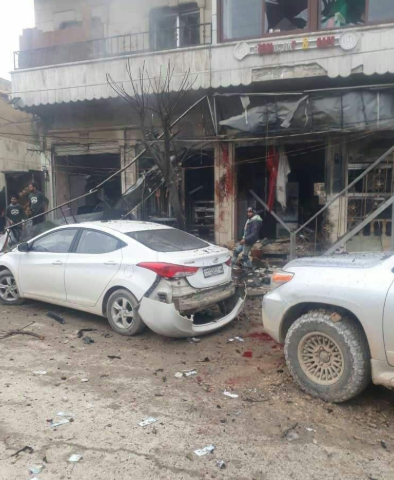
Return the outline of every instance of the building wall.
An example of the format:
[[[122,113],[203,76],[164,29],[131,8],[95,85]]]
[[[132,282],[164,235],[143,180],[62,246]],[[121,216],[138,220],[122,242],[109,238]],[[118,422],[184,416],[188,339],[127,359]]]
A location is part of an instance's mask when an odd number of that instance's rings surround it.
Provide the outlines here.
[[[141,0],[54,0],[50,2],[47,0],[35,0],[36,28],[45,32],[49,32],[58,30],[63,22],[73,22],[71,21],[83,22],[86,9],[90,10],[92,17],[100,19],[104,26],[105,36],[124,35],[124,34],[142,32],[149,30],[149,13],[151,9],[162,7],[173,7],[181,4],[194,3],[193,0],[147,0],[142,2]],[[211,12],[212,0],[195,0],[201,10],[201,23],[209,22],[212,16]]]
[[[6,80],[0,79],[0,181],[0,191],[5,187],[5,178],[4,171],[16,171],[41,170],[41,154],[32,150],[38,149],[35,132],[32,125],[33,119],[32,115],[16,110],[9,103],[9,95],[11,92],[11,83]]]

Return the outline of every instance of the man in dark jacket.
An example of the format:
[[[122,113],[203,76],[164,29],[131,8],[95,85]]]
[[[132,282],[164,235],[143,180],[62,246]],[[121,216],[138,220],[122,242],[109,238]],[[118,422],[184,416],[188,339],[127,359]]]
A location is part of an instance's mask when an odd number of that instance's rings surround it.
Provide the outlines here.
[[[8,221],[10,226],[19,224],[26,219],[26,215],[24,210],[22,206],[18,204],[18,199],[17,195],[12,195],[11,200],[11,204],[7,207],[6,211],[5,216]],[[12,231],[14,234],[16,242],[19,242],[22,232],[22,225],[17,225],[19,226],[13,228]]]
[[[45,215],[43,215],[45,212],[49,202],[48,200],[42,192],[38,191],[35,184],[31,183],[29,186],[29,205],[31,212],[31,217],[35,217],[38,215],[42,215],[37,218],[33,218],[33,225],[36,225],[45,222]]]
[[[245,225],[243,238],[237,246],[234,251],[234,255],[232,261],[233,267],[237,261],[240,254],[242,253],[242,258],[243,266],[249,268],[253,268],[252,264],[249,258],[249,254],[251,250],[255,243],[259,240],[261,232],[262,224],[262,220],[260,216],[256,214],[255,208],[249,207],[247,211],[247,216],[248,218]]]

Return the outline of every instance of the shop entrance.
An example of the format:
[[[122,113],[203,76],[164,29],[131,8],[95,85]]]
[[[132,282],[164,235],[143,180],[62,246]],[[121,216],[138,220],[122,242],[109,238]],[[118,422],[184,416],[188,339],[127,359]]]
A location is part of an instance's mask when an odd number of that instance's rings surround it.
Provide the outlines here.
[[[277,200],[275,182],[273,209],[291,229],[296,229],[320,210],[325,201],[325,148],[320,144],[296,145],[298,144],[284,146],[284,152],[287,157],[290,169],[290,173],[287,178],[286,191],[286,206],[284,210]],[[288,237],[288,233],[279,224],[254,198],[250,193],[251,189],[268,204],[270,191],[270,174],[267,163],[268,150],[264,147],[248,147],[238,148],[236,153],[238,180],[238,238],[242,237],[246,216],[246,210],[249,205],[256,208],[263,219],[262,237],[270,239],[278,239],[284,237]],[[275,152],[280,152],[277,148]]]

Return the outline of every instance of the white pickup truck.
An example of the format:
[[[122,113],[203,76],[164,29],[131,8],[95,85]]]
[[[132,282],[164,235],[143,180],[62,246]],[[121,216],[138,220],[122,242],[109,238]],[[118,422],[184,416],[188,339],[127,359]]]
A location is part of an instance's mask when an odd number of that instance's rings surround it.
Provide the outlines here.
[[[385,252],[346,255],[299,259],[291,262],[280,272],[275,274],[272,280],[273,290],[265,296],[263,303],[263,323],[268,334],[276,341],[285,345],[285,354],[288,367],[296,382],[307,392],[326,401],[338,403],[346,401],[361,393],[371,382],[388,387],[394,387],[394,254]]]

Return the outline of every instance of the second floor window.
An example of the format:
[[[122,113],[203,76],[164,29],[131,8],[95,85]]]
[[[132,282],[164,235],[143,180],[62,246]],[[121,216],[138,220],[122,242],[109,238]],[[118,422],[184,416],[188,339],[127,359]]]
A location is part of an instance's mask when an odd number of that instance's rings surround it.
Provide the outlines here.
[[[200,12],[197,4],[192,3],[173,8],[168,7],[155,9],[151,12],[150,25],[151,25],[150,32],[152,49],[157,50],[161,50],[200,45]]]
[[[314,31],[359,26],[371,23],[386,23],[394,20],[394,0],[220,0],[221,10],[222,41],[258,38],[263,36],[285,34],[291,32]]]

